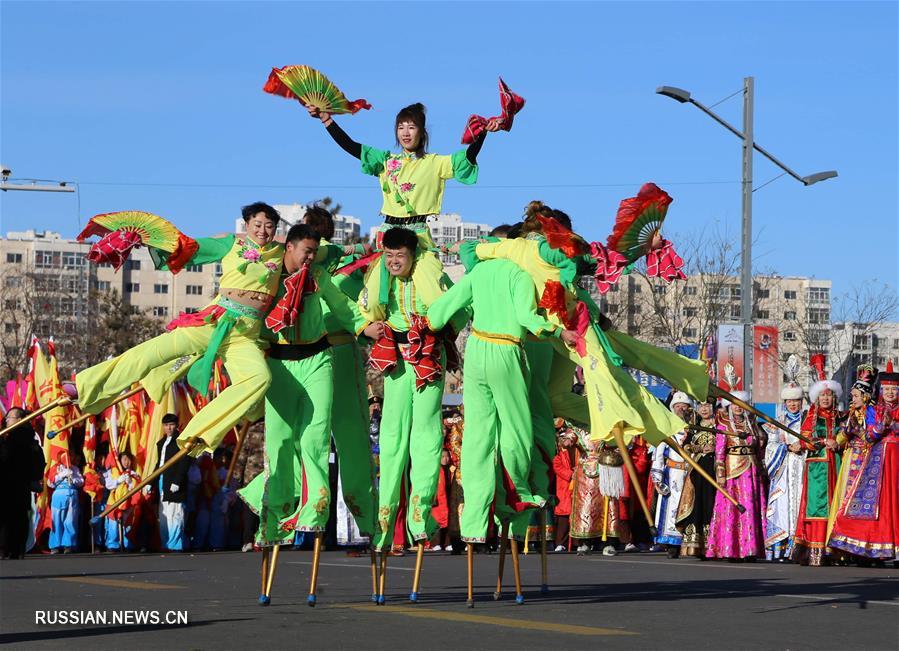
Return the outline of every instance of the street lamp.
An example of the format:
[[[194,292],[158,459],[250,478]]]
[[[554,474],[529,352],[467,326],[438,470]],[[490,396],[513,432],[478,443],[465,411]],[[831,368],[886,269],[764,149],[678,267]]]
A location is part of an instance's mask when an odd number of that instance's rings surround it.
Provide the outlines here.
[[[742,132],[692,97],[690,92],[673,86],[661,86],[657,88],[656,93],[670,98],[682,104],[687,103],[692,104],[737,136],[742,142],[742,241],[741,264],[741,320],[744,330],[744,387],[751,392],[753,339],[752,332],[752,232],[753,150],[758,151],[786,173],[806,186],[838,176],[836,171],[825,171],[802,177],[754,142],[753,127],[753,112],[754,78],[747,76],[744,80],[743,95],[743,128]]]

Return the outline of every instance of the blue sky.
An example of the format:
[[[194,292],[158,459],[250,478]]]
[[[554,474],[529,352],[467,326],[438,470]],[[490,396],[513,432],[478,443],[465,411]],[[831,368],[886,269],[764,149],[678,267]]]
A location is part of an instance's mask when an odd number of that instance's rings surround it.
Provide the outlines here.
[[[682,86],[708,106],[740,89],[744,75],[756,77],[755,133],[757,141],[801,174],[837,168],[841,177],[807,188],[786,176],[754,193],[757,268],[833,279],[837,293],[870,279],[897,284],[897,4],[884,2],[450,3],[263,3],[259,2],[53,3],[3,1],[0,5],[2,32],[0,156],[16,177],[79,181],[80,196],[11,192],[0,194],[0,230],[51,229],[72,237],[92,214],[130,208],[157,212],[198,237],[229,228],[241,205],[258,199],[274,203],[306,202],[330,194],[367,227],[378,223],[379,189],[296,103],[261,92],[271,66],[305,63],[321,69],[352,98],[366,97],[375,109],[340,119],[354,139],[379,147],[393,146],[392,121],[397,109],[416,100],[427,104],[433,152],[453,152],[469,113],[496,114],[496,79],[499,74],[528,101],[510,133],[491,134],[482,150],[480,183],[472,188],[449,184],[443,208],[487,224],[516,221],[528,199],[539,198],[571,214],[579,231],[590,239],[606,239],[619,201],[652,179],[674,196],[667,223],[669,235],[718,226],[738,236],[740,220],[740,149],[738,139],[695,109],[654,94],[657,85]],[[743,109],[738,95],[714,109],[739,127]],[[779,170],[756,155],[755,176],[757,186],[777,175]]]

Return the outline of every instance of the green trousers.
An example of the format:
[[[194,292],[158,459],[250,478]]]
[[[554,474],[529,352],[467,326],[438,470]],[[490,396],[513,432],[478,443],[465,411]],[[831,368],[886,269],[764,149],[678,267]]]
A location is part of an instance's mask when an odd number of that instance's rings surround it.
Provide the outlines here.
[[[528,407],[528,366],[521,347],[511,343],[492,343],[474,334],[467,340],[463,376],[465,391],[466,426],[462,444],[461,467],[465,502],[461,517],[461,538],[467,542],[485,542],[487,534],[489,517],[498,482],[503,486],[506,505],[515,513],[541,506],[546,500],[547,492],[533,494],[528,479],[532,463],[533,435],[531,413]]]
[[[441,409],[445,376],[419,390],[415,389],[415,376],[412,368],[400,357],[395,370],[384,378],[384,401],[379,440],[380,481],[379,488],[378,531],[373,541],[376,551],[390,549],[393,537],[393,531],[400,501],[401,487],[406,486],[406,523],[413,540],[428,540],[437,528],[431,513],[438,483],[443,436]]]
[[[344,501],[352,514],[362,535],[371,536],[375,531],[375,511],[377,507],[377,499],[374,487],[374,467],[369,434],[369,414],[364,373],[364,362],[358,346],[354,341],[333,346],[333,372],[334,406],[331,423],[337,454]]]
[[[273,381],[266,395],[265,420],[264,471],[237,493],[261,519],[256,542],[264,547],[292,538],[294,531],[324,531],[328,522],[330,501],[329,476],[330,432],[333,390],[332,350],[328,349],[306,359],[291,361],[267,359]]]

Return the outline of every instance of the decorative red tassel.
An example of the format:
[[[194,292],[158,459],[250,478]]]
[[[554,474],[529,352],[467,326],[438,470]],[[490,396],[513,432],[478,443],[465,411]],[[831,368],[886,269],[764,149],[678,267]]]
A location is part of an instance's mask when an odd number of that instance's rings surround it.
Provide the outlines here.
[[[565,291],[560,282],[551,280],[546,283],[544,291],[537,306],[546,310],[549,315],[556,315],[564,324],[568,319],[568,311],[566,306]]]

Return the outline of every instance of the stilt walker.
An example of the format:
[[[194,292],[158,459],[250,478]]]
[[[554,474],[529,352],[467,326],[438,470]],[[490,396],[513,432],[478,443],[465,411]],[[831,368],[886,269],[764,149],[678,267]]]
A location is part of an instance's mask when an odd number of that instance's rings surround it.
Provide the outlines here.
[[[313,558],[309,594],[307,598],[307,604],[311,607],[316,606],[316,591],[320,558],[322,540],[325,533],[320,531],[315,534],[313,554]]]
[[[461,517],[462,540],[470,544],[486,542],[491,507],[496,495],[495,475],[498,469],[507,507],[516,514],[532,508],[542,509],[548,496],[533,494],[528,481],[534,444],[531,416],[527,403],[527,369],[522,347],[524,336],[528,331],[534,335],[559,337],[573,345],[577,334],[562,329],[537,313],[533,280],[510,260],[494,260],[477,266],[431,306],[428,313],[429,326],[434,330],[441,330],[453,315],[464,309],[474,308],[472,334],[467,343],[462,380],[466,388],[466,431],[462,443],[462,484],[466,504]]]
[[[319,234],[306,224],[296,224],[287,234],[283,281],[280,285],[277,303],[266,318],[263,337],[270,342],[268,366],[274,381],[266,396],[265,471],[237,493],[261,519],[256,543],[263,547],[281,544],[297,531],[324,532],[328,518],[330,499],[328,471],[333,380],[330,349],[326,334],[321,303],[326,302],[335,318],[350,332],[362,327],[362,320],[350,302],[332,283],[326,270],[312,263],[319,248]],[[319,555],[315,554],[309,603],[314,605]],[[268,571],[270,584],[274,569],[273,561]]]
[[[119,268],[133,247],[142,244],[148,246],[158,269],[176,272],[187,266],[221,261],[223,270],[219,292],[211,304],[199,312],[181,315],[169,324],[169,332],[142,343],[119,356],[77,373],[74,386],[64,385],[66,391],[84,413],[97,414],[110,405],[122,390],[145,378],[152,370],[172,364],[177,368],[182,358],[196,356],[187,373],[188,383],[202,395],[207,395],[215,359],[221,356],[232,383],[193,417],[178,439],[179,446],[185,448],[191,440],[192,456],[214,450],[225,436],[263,397],[271,379],[258,339],[262,317],[276,291],[284,248],[272,239],[280,216],[270,205],[259,203],[243,207],[242,212],[248,235],[192,240],[159,216],[137,212],[113,213],[94,217],[78,239],[100,234],[103,238],[90,249],[89,258],[96,263],[108,262]]]
[[[412,538],[416,543],[425,541],[433,535],[436,525],[430,513],[437,487],[443,436],[441,409],[446,358],[440,341],[428,328],[425,319],[430,307],[452,283],[445,276],[436,290],[428,282],[415,234],[408,229],[394,228],[384,233],[386,295],[381,299],[379,285],[371,286],[372,273],[380,267],[370,267],[366,277],[366,285],[359,297],[359,309],[369,325],[364,328],[365,335],[377,340],[371,354],[371,365],[384,374],[384,404],[380,429],[380,477],[378,522],[380,530],[374,537],[373,546],[378,552],[390,549],[401,489],[408,473],[407,525]],[[463,314],[450,322],[455,332],[467,321],[467,315]],[[381,585],[385,582],[386,556],[382,560]],[[416,580],[412,591],[416,597],[421,585]],[[386,596],[381,590],[378,601],[382,603]],[[420,580],[420,567],[415,577]]]
[[[506,553],[506,548],[509,538],[509,523],[505,522],[502,526],[501,533],[499,540],[499,549],[498,572],[496,587],[493,597],[495,601],[501,599],[505,559]]]

